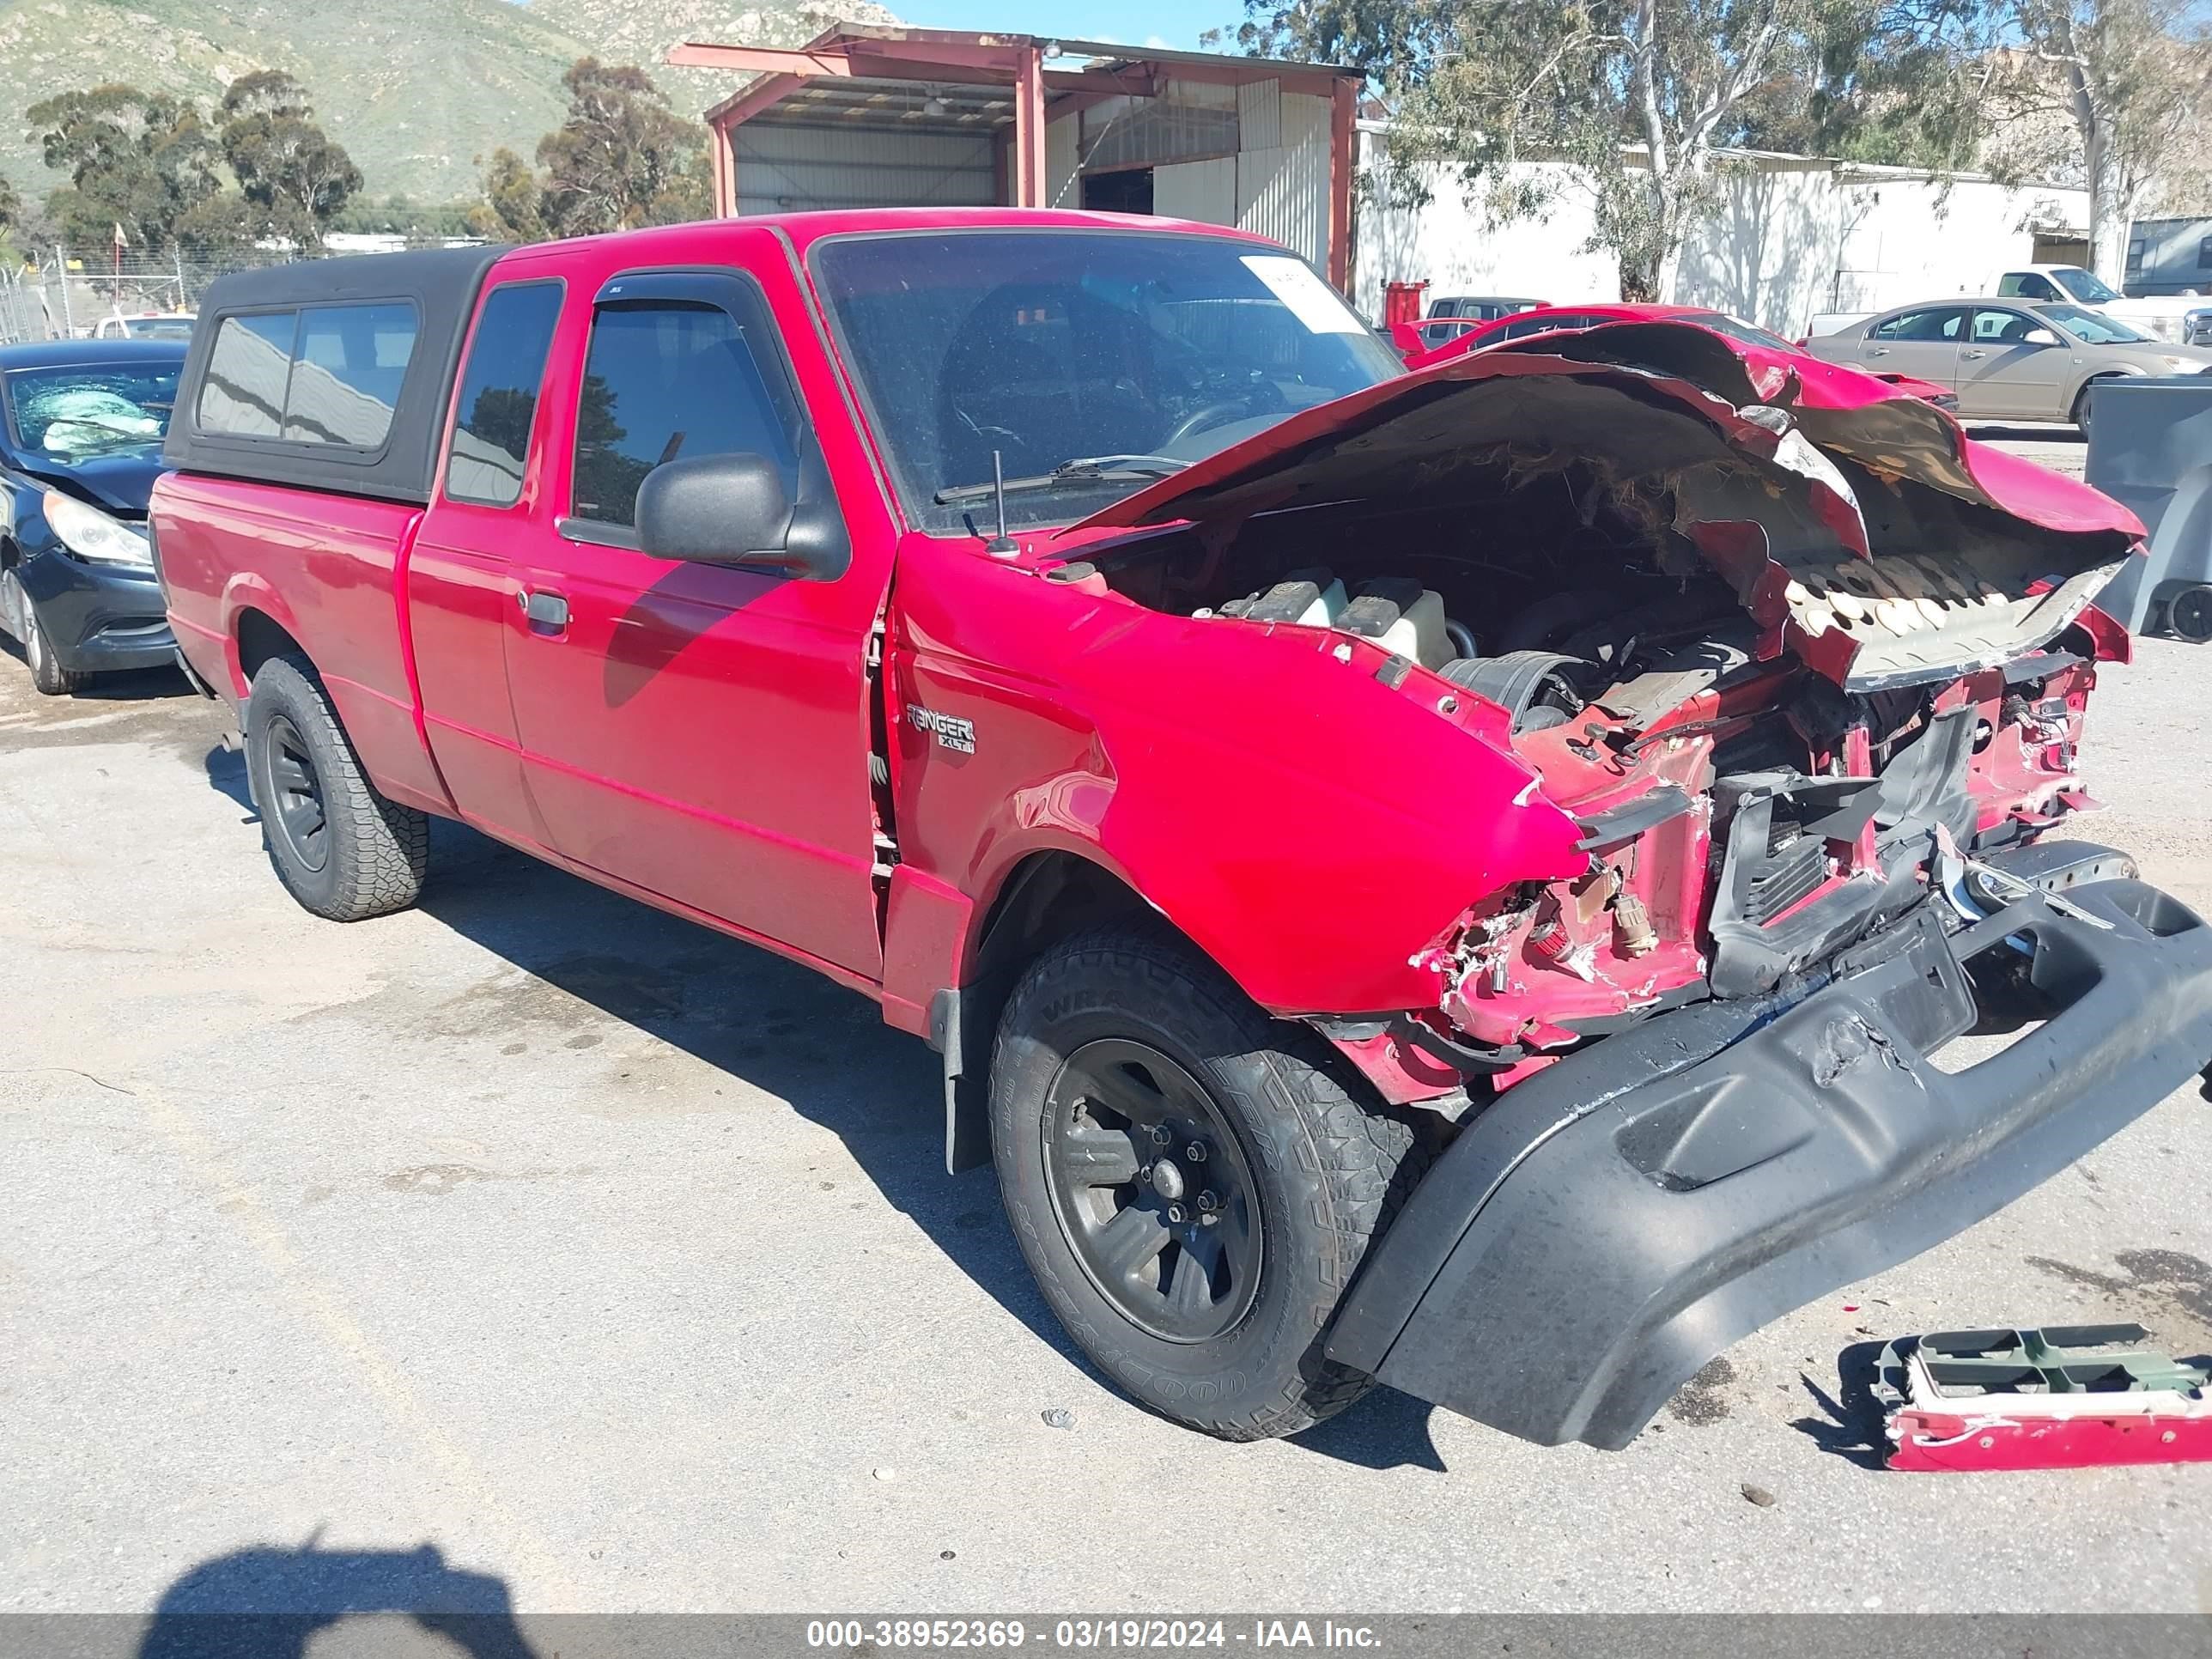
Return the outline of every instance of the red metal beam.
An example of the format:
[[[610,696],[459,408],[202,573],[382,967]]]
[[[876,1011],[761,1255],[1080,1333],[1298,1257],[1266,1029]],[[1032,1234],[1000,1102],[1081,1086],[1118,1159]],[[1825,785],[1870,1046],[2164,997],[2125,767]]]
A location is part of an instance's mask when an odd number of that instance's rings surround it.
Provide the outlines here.
[[[1020,50],[1015,78],[1015,146],[1016,206],[1039,207],[1046,204],[1046,110],[1042,52],[1036,47],[1025,47]]]
[[[1328,279],[1341,293],[1351,298],[1352,191],[1356,162],[1358,83],[1350,78],[1337,78],[1333,86],[1328,203]]]
[[[671,49],[664,60],[671,66],[709,68],[759,74],[842,76],[852,74],[848,54],[842,49],[814,51],[723,46],[703,43],[684,43]]]

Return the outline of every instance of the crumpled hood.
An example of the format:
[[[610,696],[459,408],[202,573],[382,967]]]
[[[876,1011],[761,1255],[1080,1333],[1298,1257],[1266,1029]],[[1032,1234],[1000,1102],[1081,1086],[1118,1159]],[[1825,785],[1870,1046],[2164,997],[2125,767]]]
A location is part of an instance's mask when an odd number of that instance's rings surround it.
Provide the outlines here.
[[[1452,359],[1304,411],[1109,506],[1071,532],[1189,521],[1228,526],[1262,513],[1367,498],[1397,500],[1444,487],[1466,456],[1510,454],[1516,465],[1539,468],[1568,457],[1596,464],[1622,483],[1658,489],[1671,500],[1671,529],[1732,582],[1745,609],[1765,626],[1762,657],[1794,648],[1808,665],[1853,690],[1947,677],[2005,661],[2045,642],[2073,621],[2145,532],[2130,512],[2096,490],[1969,439],[1951,416],[1867,374],[1743,343],[1692,323],[1614,324],[1544,341],[1540,349],[1500,349]]]
[[[29,471],[64,492],[88,501],[118,517],[137,521],[146,516],[155,481],[165,469],[159,449],[135,447],[111,453],[90,455],[73,461],[42,455]]]

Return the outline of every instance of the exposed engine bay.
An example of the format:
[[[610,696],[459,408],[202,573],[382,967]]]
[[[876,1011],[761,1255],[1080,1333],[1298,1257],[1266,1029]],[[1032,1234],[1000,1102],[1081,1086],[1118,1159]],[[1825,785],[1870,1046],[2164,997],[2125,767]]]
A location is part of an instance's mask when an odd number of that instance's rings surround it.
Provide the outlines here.
[[[1367,427],[1333,431],[1264,465],[1214,467],[1149,510],[1189,522],[1102,550],[1063,573],[1156,609],[1225,627],[1316,629],[1388,653],[1377,677],[1510,751],[1581,830],[1582,873],[1480,896],[1431,947],[1436,1006],[1388,1018],[1315,1018],[1392,1099],[1448,1103],[1510,1086],[1583,1042],[1683,1002],[1771,993],[1929,898],[1971,920],[1978,854],[2029,839],[2091,803],[2074,769],[2084,702],[2112,638],[2087,602],[2129,550],[2125,536],[2056,531],[2000,509],[1968,471],[1953,426],[1928,407],[1792,411],[1619,366],[1578,365],[1573,373],[1438,384]]]

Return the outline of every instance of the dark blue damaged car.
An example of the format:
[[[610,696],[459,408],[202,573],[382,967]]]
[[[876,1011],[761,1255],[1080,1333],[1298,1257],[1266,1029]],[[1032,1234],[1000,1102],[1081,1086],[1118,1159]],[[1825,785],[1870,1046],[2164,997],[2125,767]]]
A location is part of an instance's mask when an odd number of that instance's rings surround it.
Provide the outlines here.
[[[174,661],[174,648],[146,529],[147,508],[187,349],[185,342],[167,340],[71,340],[0,347],[0,628],[18,644],[38,690],[54,696],[79,690],[96,673],[162,665]]]

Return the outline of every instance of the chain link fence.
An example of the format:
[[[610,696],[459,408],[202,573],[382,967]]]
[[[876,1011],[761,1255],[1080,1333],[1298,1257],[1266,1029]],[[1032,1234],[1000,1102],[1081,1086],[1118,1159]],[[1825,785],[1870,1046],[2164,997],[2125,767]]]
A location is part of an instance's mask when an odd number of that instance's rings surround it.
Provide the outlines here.
[[[0,344],[83,337],[123,331],[117,319],[149,313],[194,313],[207,287],[217,277],[233,270],[289,262],[295,256],[289,250],[247,248],[215,257],[189,257],[179,252],[160,256],[126,249],[74,250],[56,246],[24,251],[21,263],[0,265]]]

